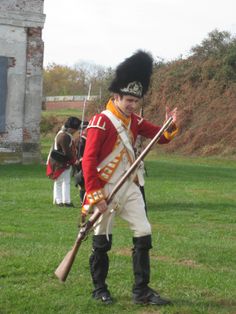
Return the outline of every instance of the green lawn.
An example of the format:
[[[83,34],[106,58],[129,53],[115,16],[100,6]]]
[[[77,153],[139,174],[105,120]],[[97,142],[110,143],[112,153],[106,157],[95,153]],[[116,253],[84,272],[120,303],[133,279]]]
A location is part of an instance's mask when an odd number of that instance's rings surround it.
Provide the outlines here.
[[[91,300],[90,294],[92,289],[88,263],[91,247],[91,237],[83,243],[71,271],[65,284],[60,283],[54,275],[54,270],[75,241],[80,208],[55,208],[52,204],[52,183],[45,175],[45,165],[0,165],[0,314],[31,313],[63,313],[78,314],[116,313],[197,314],[236,314],[236,230],[235,226],[236,216],[236,161],[158,156],[154,159],[154,154],[146,163],[148,174],[146,178],[146,191],[148,203],[148,214],[153,230],[153,248],[151,252],[151,286],[173,301],[174,305],[163,308],[152,306],[145,307],[131,304],[132,271],[131,262],[132,235],[123,221],[117,219],[114,230],[114,244],[110,254],[110,268],[108,283],[116,303],[108,307]],[[72,183],[71,189],[73,202],[79,204],[78,194]],[[49,141],[45,140],[42,145],[45,159]]]
[[[56,110],[43,110],[42,113],[42,117],[55,116],[60,117],[64,117],[66,118],[70,116],[75,116],[80,118],[82,115],[82,111],[84,110],[78,109],[58,109]]]

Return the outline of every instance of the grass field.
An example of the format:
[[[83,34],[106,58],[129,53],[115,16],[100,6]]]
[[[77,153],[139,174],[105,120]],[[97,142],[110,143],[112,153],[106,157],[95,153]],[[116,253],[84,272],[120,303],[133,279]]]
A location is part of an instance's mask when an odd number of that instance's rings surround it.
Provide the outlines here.
[[[62,109],[58,110],[46,110],[42,111],[42,117],[54,116],[56,115],[58,117],[64,117],[66,118],[70,116],[76,116],[80,118],[81,118],[82,114],[82,110],[80,109]]]
[[[131,303],[132,272],[131,263],[131,243],[132,235],[125,223],[117,218],[114,230],[114,243],[110,255],[110,270],[108,278],[109,287],[115,299],[115,303],[110,306],[105,306],[92,300],[90,296],[92,288],[88,264],[91,247],[91,237],[83,243],[69,276],[65,284],[60,283],[54,275],[55,269],[74,242],[77,232],[79,208],[69,209],[57,208],[52,205],[52,182],[45,177],[45,165],[0,165],[0,174],[0,313],[25,313],[67,313],[74,314],[117,313],[196,314],[236,314],[236,224],[236,161],[231,161],[174,157],[154,157],[145,162],[149,174],[146,180],[146,191],[148,203],[148,214],[153,230],[153,248],[151,252],[151,286],[172,300],[174,305],[163,308],[152,306],[138,306]],[[73,202],[78,204],[79,200],[78,194],[72,183],[71,189]],[[49,142],[45,141],[42,146],[46,154]]]

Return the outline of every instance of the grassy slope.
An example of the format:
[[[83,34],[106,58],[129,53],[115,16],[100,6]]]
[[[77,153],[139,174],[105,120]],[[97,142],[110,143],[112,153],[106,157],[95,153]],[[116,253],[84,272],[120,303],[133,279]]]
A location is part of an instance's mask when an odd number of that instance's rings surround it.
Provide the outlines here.
[[[75,240],[79,210],[54,208],[51,204],[52,192],[52,182],[45,177],[44,166],[26,166],[18,165],[0,166],[0,189],[1,193],[0,204],[1,209],[0,218],[1,233],[0,270],[0,313],[148,313],[189,314],[200,313],[219,314],[236,312],[235,301],[235,241],[236,233],[235,226],[236,176],[234,163],[218,160],[171,158],[160,157],[159,160],[150,160],[146,162],[148,173],[146,180],[146,190],[149,210],[148,214],[153,227],[153,248],[151,252],[152,276],[152,286],[171,298],[175,305],[164,309],[149,307],[134,306],[130,301],[130,292],[132,284],[131,253],[131,239],[132,235],[123,221],[117,219],[114,231],[114,244],[110,255],[111,261],[111,268],[108,279],[110,288],[116,300],[115,304],[109,308],[99,305],[90,299],[91,286],[88,264],[88,259],[90,252],[90,238],[83,244],[66,284],[60,284],[54,276],[53,271]],[[72,196],[74,201],[78,203],[77,191],[72,187]]]
[[[154,71],[151,91],[146,103],[144,113],[147,118],[152,120],[156,123],[161,123],[164,118],[165,107],[168,105],[171,108],[178,107],[179,115],[179,122],[180,130],[179,135],[171,145],[167,145],[164,149],[168,152],[179,152],[177,154],[197,156],[214,156],[214,155],[231,157],[235,159],[236,153],[236,113],[235,109],[236,93],[236,85],[235,81],[218,80],[207,75],[207,71],[219,72],[219,60],[212,60],[200,61],[189,58],[185,60],[178,60],[160,68]],[[199,76],[195,77],[197,71],[199,71]]]

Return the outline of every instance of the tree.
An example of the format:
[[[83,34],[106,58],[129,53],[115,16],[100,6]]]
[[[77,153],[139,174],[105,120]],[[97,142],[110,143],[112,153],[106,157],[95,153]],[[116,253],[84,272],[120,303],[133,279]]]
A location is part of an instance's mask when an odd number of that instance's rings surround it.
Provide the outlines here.
[[[44,95],[47,96],[54,96],[73,95],[84,94],[85,90],[86,90],[85,77],[81,75],[78,71],[67,66],[58,65],[54,63],[46,67],[44,71],[43,79],[44,79],[43,83]]]
[[[214,30],[208,34],[208,38],[204,39],[201,44],[196,46],[191,49],[192,56],[201,59],[205,59],[211,56],[219,56],[223,54],[225,50],[229,46],[233,39],[232,40],[230,32],[224,31],[221,32],[216,29]]]
[[[52,96],[75,95],[87,95],[90,83],[92,87],[91,94],[96,95],[100,95],[106,89],[112,73],[113,73],[111,68],[104,68],[103,66],[90,63],[84,61],[77,64],[75,64],[73,68],[66,66],[60,65],[53,63],[48,65],[44,71],[44,80],[43,84],[44,90],[44,96]]]

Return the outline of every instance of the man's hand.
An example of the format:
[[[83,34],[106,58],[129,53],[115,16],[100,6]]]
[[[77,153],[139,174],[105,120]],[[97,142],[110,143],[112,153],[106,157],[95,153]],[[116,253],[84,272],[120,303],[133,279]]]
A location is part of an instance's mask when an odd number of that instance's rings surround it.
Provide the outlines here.
[[[108,206],[106,201],[105,200],[101,200],[101,201],[95,204],[95,205],[98,209],[100,213],[103,213],[107,210]]]
[[[171,109],[167,106],[166,107],[166,121],[171,117],[173,117],[173,123],[176,123],[178,115],[177,114],[177,108],[176,106],[173,110],[169,110]]]

